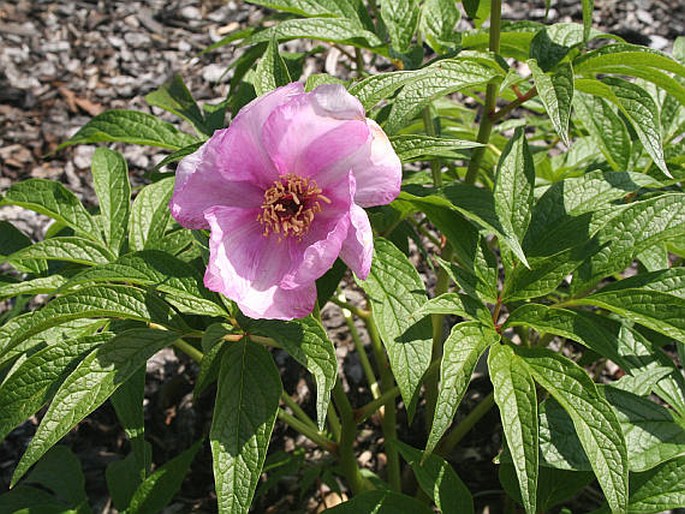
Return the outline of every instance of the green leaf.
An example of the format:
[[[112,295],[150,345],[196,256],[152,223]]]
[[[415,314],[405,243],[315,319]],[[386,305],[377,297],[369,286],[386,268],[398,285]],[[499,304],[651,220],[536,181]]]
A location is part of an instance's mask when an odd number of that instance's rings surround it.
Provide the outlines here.
[[[318,40],[335,43],[341,43],[368,48],[378,46],[382,44],[381,40],[373,33],[361,27],[358,21],[340,18],[320,18],[295,19],[286,20],[273,27],[253,34],[245,39],[244,44],[249,45],[269,41],[274,37],[279,41],[302,38]]]
[[[200,363],[200,370],[196,379],[193,394],[194,398],[198,398],[207,388],[212,383],[216,381],[223,352],[227,347],[224,340],[225,336],[235,332],[234,328],[230,325],[223,323],[213,323],[206,328],[202,336],[201,347],[202,347],[203,357]]]
[[[370,273],[366,280],[358,282],[368,296],[375,322],[382,340],[388,353],[391,367],[411,419],[414,413],[422,377],[430,364],[432,349],[432,328],[429,318],[424,318],[418,322],[412,321],[412,316],[426,300],[425,287],[418,273],[406,256],[387,240],[378,237],[375,241],[375,253]]]
[[[59,341],[31,355],[15,369],[11,375],[0,385],[0,439],[4,439],[9,432],[39,410],[52,396],[68,373],[73,369],[86,353],[112,338],[114,334],[108,332],[76,339],[67,339]]]
[[[37,278],[20,282],[11,282],[0,285],[0,300],[16,296],[23,295],[51,294],[66,282],[66,279],[60,275],[49,275],[51,276]]]
[[[418,25],[420,12],[417,0],[382,0],[380,7],[380,16],[386,27],[394,51],[398,53],[405,53],[409,50],[413,37]]]
[[[427,455],[424,460],[424,453],[395,439],[392,443],[411,467],[421,488],[434,502],[442,514],[474,514],[473,499],[469,490],[453,469],[451,465],[442,458],[436,455]]]
[[[174,74],[173,77],[166,82],[158,89],[149,93],[145,96],[145,100],[149,105],[158,107],[179,117],[189,122],[196,129],[199,134],[209,136],[212,132],[207,126],[203,115],[197,104],[179,74]]]
[[[129,230],[129,244],[132,250],[138,251],[148,248],[154,240],[161,238],[173,222],[168,205],[174,186],[174,177],[169,177],[144,187],[133,202]]]
[[[429,506],[415,498],[387,490],[373,490],[356,495],[351,499],[325,511],[331,514],[357,514],[361,513],[384,514],[396,514],[410,512],[413,514],[432,514],[433,510]]]
[[[174,163],[179,161],[185,157],[196,152],[204,143],[202,142],[196,142],[182,148],[169,154],[156,164],[153,169],[154,173],[158,171],[169,164]]]
[[[618,43],[605,46],[585,53],[574,60],[574,69],[579,73],[587,74],[604,72],[606,67],[629,64],[633,66],[647,69],[654,68],[673,73],[685,78],[685,66],[666,54],[657,50],[643,46],[625,43]]]
[[[169,123],[162,121],[158,117],[141,111],[123,110],[110,110],[94,117],[67,141],[61,144],[57,149],[76,144],[87,144],[105,142],[117,142],[156,147],[172,150],[178,150],[198,141],[193,137],[181,131]]]
[[[148,446],[144,438],[145,433],[144,424],[144,400],[146,368],[142,366],[124,383],[114,392],[110,399],[122,428],[129,440],[136,465],[135,470],[141,480],[145,478],[150,466],[150,462]]]
[[[85,209],[76,196],[59,182],[43,179],[28,179],[12,185],[5,193],[0,201],[0,205],[17,205],[45,215],[71,228],[77,233],[97,241],[101,241],[99,229],[95,221]]]
[[[135,492],[126,512],[138,514],[153,514],[161,512],[179,490],[191,464],[197,452],[201,447],[203,441],[201,440],[166,463],[158,469],[144,481],[140,485]]]
[[[32,440],[13,474],[12,483],[15,484],[38,459],[92,411],[106,401],[109,396],[144,364],[152,355],[178,338],[177,333],[158,330],[142,329],[132,329],[116,336],[90,353],[65,380],[56,393]]]
[[[124,255],[115,261],[88,269],[72,277],[62,290],[67,291],[84,284],[103,282],[129,284],[151,287],[164,294],[166,300],[183,312],[211,316],[225,316],[226,312],[211,293],[205,288],[201,277],[192,266],[166,253],[155,250],[145,250]]]
[[[612,169],[616,171],[623,171],[629,169],[632,144],[627,128],[621,118],[607,101],[600,97],[576,92],[573,103],[574,107],[577,112],[576,118],[585,128],[596,143]]]
[[[130,453],[123,459],[112,461],[107,467],[105,471],[105,475],[108,491],[114,505],[120,512],[124,512],[129,505],[133,496],[145,477],[140,474],[141,470],[138,461],[134,453]],[[145,449],[144,462],[151,462],[152,458],[152,448],[150,444],[145,442]]]
[[[459,316],[469,320],[478,320],[487,325],[492,325],[492,317],[488,308],[481,302],[471,296],[449,292],[433,298],[424,303],[418,311],[412,316],[413,320],[418,320],[425,316],[434,314],[451,315]]]
[[[571,300],[576,305],[592,305],[604,308],[632,320],[667,336],[685,343],[685,299],[670,294],[643,288],[634,288],[628,287],[622,288],[614,287],[607,291],[601,290],[587,297]]]
[[[0,220],[0,259],[32,244],[31,239],[9,222],[4,220]]]
[[[28,259],[42,259],[69,262],[90,266],[107,263],[115,258],[114,254],[106,247],[92,240],[76,236],[65,236],[63,237],[55,237],[38,242],[7,257],[6,261],[15,262],[21,262]]]
[[[286,85],[292,81],[285,63],[279,53],[277,41],[275,37],[270,40],[266,50],[255,70],[255,74],[253,82],[257,95],[260,96],[280,86]]]
[[[671,179],[672,177],[666,165],[663,152],[658,107],[649,93],[638,85],[616,77],[605,77],[600,81],[589,79],[576,80],[576,88],[580,91],[602,97],[614,103],[630,122],[645,150],[662,172]]]
[[[348,90],[353,95],[357,97],[365,109],[368,110],[384,99],[389,98],[397,90],[404,85],[416,81],[424,75],[426,71],[422,70],[399,71],[375,74],[351,85]]]
[[[75,508],[77,512],[91,512],[87,504],[85,485],[85,478],[78,458],[67,446],[55,446],[40,460],[24,482],[24,485],[35,484],[50,490],[60,499],[69,505]]]
[[[603,247],[582,265],[574,276],[572,291],[583,291],[594,285],[601,279],[613,273],[623,271],[644,250],[652,246],[661,244],[681,235],[685,227],[685,194],[666,194],[641,201],[631,203],[603,225],[596,234],[598,244]]]
[[[635,475],[632,480],[629,510],[631,514],[657,514],[672,509],[676,509],[685,505],[685,457],[679,457],[652,470]]]
[[[568,135],[569,124],[571,108],[574,92],[573,69],[569,63],[565,63],[560,66],[551,74],[544,73],[533,59],[526,62],[532,73],[539,96],[555,130],[565,145],[570,146]]]
[[[538,304],[528,304],[520,307],[512,313],[503,327],[528,326],[541,333],[548,333],[562,336],[582,344],[588,348],[613,361],[633,376],[647,371],[665,367],[673,371],[657,383],[655,390],[662,398],[681,412],[685,412],[685,406],[682,399],[685,394],[685,380],[679,370],[674,365],[672,360],[630,326],[589,312],[579,312],[558,308],[552,308]]]
[[[490,349],[488,360],[490,376],[494,389],[494,397],[499,410],[508,447],[518,479],[523,504],[528,514],[535,514],[537,510],[537,488],[539,464],[538,443],[538,422],[537,399],[533,378],[523,362],[508,345],[495,344]]]
[[[430,47],[438,54],[443,54],[456,47],[460,39],[460,34],[455,30],[457,22],[460,20],[460,13],[455,2],[451,0],[426,0],[423,4],[421,10],[420,29]]]
[[[491,60],[466,57],[458,57],[450,59],[444,59],[423,69],[415,78],[406,84],[396,97],[384,128],[389,133],[395,133],[422,110],[426,105],[439,98],[461,90],[485,85],[494,79],[504,75],[496,62]]]
[[[424,160],[429,157],[444,157],[450,159],[454,159],[463,156],[465,150],[482,146],[479,142],[441,137],[436,137],[414,134],[393,136],[390,140],[396,153],[402,162],[409,162],[417,160]]]
[[[131,286],[109,285],[97,285],[82,288],[73,293],[56,298],[50,302],[43,308],[32,313],[30,320],[22,325],[12,336],[5,350],[38,333],[50,327],[72,320],[83,318],[119,318],[158,323],[167,326],[177,325],[176,314],[171,307],[158,297],[151,293],[142,291]]]
[[[277,411],[282,388],[279,373],[268,351],[244,338],[241,342],[229,345],[223,357],[219,376],[216,401],[210,436],[210,441],[214,463],[214,471],[219,513],[243,513],[248,511],[264,462]]]
[[[675,421],[671,411],[647,398],[643,398],[634,394],[611,387],[604,387],[603,392],[608,402],[612,405],[623,430],[629,457],[630,471],[645,471],[675,457],[685,455],[685,429]]]
[[[499,341],[500,337],[494,329],[477,322],[464,322],[454,326],[444,345],[444,349],[440,369],[440,379],[436,409],[426,447],[426,452],[431,453],[451,424],[458,407],[470,382],[471,376],[480,357],[487,348]]]
[[[92,165],[93,185],[99,201],[103,232],[105,240],[114,253],[118,255],[122,247],[125,237],[129,219],[131,189],[128,176],[128,168],[125,160],[120,154],[105,148],[97,148],[93,156]]]
[[[571,417],[577,434],[613,513],[625,513],[628,494],[628,463],[626,447],[620,425],[613,411],[584,370],[568,359],[547,349],[529,349],[517,347],[514,351],[521,357],[534,379],[554,397]]]
[[[507,241],[513,240],[520,244],[522,242],[531,218],[531,214],[534,202],[535,170],[532,157],[522,128],[518,128],[503,151],[498,163],[493,192],[495,211],[505,234],[508,236]],[[521,260],[527,268],[528,264],[519,246],[512,249]]]
[[[322,431],[324,426],[332,389],[336,382],[338,367],[334,346],[321,323],[312,316],[290,322],[259,320],[251,320],[247,326],[250,333],[270,337],[281,343],[288,354],[310,371],[314,377],[317,387],[317,418],[319,427]]]

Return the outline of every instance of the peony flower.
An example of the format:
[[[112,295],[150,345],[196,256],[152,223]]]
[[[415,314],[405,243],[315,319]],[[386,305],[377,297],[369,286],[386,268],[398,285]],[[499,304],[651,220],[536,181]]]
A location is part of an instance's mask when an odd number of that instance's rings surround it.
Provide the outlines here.
[[[401,164],[384,132],[374,121],[366,118],[362,105],[340,85],[323,85],[306,94],[301,83],[291,83],[256,99],[241,110],[228,128],[218,131],[198,150],[181,161],[177,170],[175,189],[170,204],[172,215],[183,226],[194,229],[210,229],[210,257],[204,280],[207,287],[235,301],[245,315],[255,318],[288,319],[304,317],[312,311],[316,300],[315,280],[322,276],[339,256],[361,280],[369,275],[373,250],[372,232],[368,218],[363,208],[390,203],[400,192]]]

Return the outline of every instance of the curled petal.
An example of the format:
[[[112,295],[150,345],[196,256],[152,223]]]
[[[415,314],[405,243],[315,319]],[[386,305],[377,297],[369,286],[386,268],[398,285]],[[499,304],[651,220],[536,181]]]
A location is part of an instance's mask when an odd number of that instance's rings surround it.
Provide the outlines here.
[[[274,238],[267,238],[262,235],[262,228],[256,220],[258,210],[227,207],[213,207],[206,212],[206,218],[211,228],[210,245],[210,258],[204,280],[206,286],[211,290],[219,292],[235,301],[246,315],[257,318],[288,319],[305,316],[311,312],[316,298],[316,289],[314,282],[295,288],[283,289],[280,284],[284,276],[289,272],[292,265],[293,244],[287,240],[279,242]]]
[[[340,253],[340,257],[359,279],[364,280],[367,278],[370,271],[373,254],[373,235],[370,223],[366,212],[360,207],[353,203],[350,213],[350,223],[347,236],[344,242]]]
[[[272,160],[281,174],[294,173],[304,176],[316,176],[319,185],[325,185],[327,175],[319,173],[338,162],[343,161],[356,152],[369,140],[370,132],[361,112],[356,107],[357,101],[340,86],[326,89],[318,88],[311,93],[297,96],[273,111],[264,126],[263,133],[264,144]],[[344,172],[332,178],[337,181]]]

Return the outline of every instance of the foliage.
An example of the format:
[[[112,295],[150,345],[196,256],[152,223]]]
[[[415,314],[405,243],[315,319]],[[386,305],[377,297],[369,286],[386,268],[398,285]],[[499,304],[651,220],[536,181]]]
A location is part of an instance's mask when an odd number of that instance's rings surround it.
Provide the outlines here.
[[[594,478],[602,494],[596,512],[652,514],[685,504],[685,379],[676,361],[685,358],[685,194],[680,186],[685,175],[685,38],[676,41],[673,57],[591,29],[592,1],[582,0],[583,24],[502,23],[500,0],[464,0],[463,7],[477,28],[456,33],[460,11],[448,0],[254,0],[277,13],[277,23],[229,35],[217,45],[241,42],[247,49],[236,62],[229,96],[220,105],[199,107],[178,75],[145,99],[184,120],[196,131],[192,135],[145,112],[118,110],[97,115],[64,144],[119,143],[154,146],[172,151],[160,166],[169,166],[191,153],[246,102],[300,76],[304,54],[279,53],[279,43],[300,37],[351,48],[357,57],[346,86],[388,134],[405,167],[402,195],[392,204],[369,212],[376,237],[372,271],[361,285],[365,302],[350,305],[339,289],[345,270],[339,263],[317,283],[321,308],[329,301],[343,307],[369,385],[370,403],[353,406],[343,391],[335,349],[316,311],[311,317],[287,322],[245,318],[231,302],[206,289],[201,279],[207,259],[207,233],[178,227],[167,207],[175,179],[164,177],[132,193],[126,162],[117,151],[101,145],[93,156],[92,175],[99,206],[91,209],[60,183],[34,179],[14,184],[0,199],[0,204],[28,208],[55,220],[44,240],[33,242],[8,222],[0,222],[1,297],[18,307],[0,317],[0,432],[4,436],[39,411],[41,422],[13,475],[13,489],[0,497],[0,511],[90,512],[78,459],[58,441],[109,398],[131,443],[131,454],[107,468],[113,504],[124,512],[157,512],[173,498],[203,440],[154,470],[144,430],[142,368],[155,351],[171,346],[199,362],[196,397],[217,383],[213,420],[208,435],[220,513],[248,512],[265,466],[269,477],[280,477],[278,465],[270,465],[269,444],[276,419],[299,431],[338,461],[333,470],[354,498],[331,512],[452,512],[473,512],[475,490],[468,491],[468,469],[452,466],[453,449],[494,404],[498,409],[504,438],[499,463],[505,503],[518,502],[528,514],[543,512],[573,497]],[[282,350],[311,373],[316,387],[315,421],[284,392],[273,348]],[[377,477],[359,469],[354,445],[360,425],[374,415],[381,421],[387,464]],[[483,400],[464,417],[459,405],[475,386],[471,376],[481,361],[491,383]],[[395,70],[370,76],[364,67],[368,56],[391,63]],[[289,456],[283,470],[313,476],[304,460]],[[321,73],[307,78],[307,89],[342,80]],[[35,295],[47,295],[48,301],[33,313],[21,309]],[[411,480],[403,480],[403,459],[423,492],[412,498]],[[366,325],[371,363],[355,326],[355,318]],[[466,105],[483,104],[477,116]],[[411,430],[411,445],[400,440]],[[619,371],[603,372],[609,363]]]

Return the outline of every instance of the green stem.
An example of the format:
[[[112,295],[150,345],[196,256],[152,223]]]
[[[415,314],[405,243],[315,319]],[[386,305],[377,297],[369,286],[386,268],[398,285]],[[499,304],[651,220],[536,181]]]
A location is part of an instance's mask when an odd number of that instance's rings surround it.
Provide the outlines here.
[[[182,339],[178,339],[172,344],[177,348],[187,355],[197,363],[201,362],[204,356],[202,352],[193,346]]]
[[[489,140],[493,125],[492,115],[495,111],[499,85],[491,83],[487,85],[485,102],[482,113],[477,138],[477,142],[487,144]],[[502,0],[491,0],[491,10],[489,34],[489,50],[498,55],[500,51],[501,20]],[[485,147],[477,147],[474,151],[465,176],[465,183],[470,184],[474,184],[477,178],[481,162],[485,152]]]
[[[495,123],[502,119],[514,110],[519,107],[527,101],[537,96],[537,90],[534,85],[530,90],[520,97],[506,105],[491,115],[491,122]]]
[[[494,393],[491,392],[485,397],[478,404],[442,441],[435,453],[445,456],[449,454],[459,443],[464,437],[490,410],[494,405]]]
[[[370,315],[369,311],[361,309],[358,307],[336,297],[334,295],[328,299],[333,303],[344,309],[346,309],[358,317],[364,320],[368,319]]]
[[[364,482],[354,451],[354,444],[357,432],[353,409],[342,387],[342,382],[338,380],[333,389],[333,397],[341,419],[341,431],[338,456],[342,470],[347,480],[352,493],[356,495],[363,491],[365,487]]]
[[[322,448],[334,454],[338,453],[338,448],[336,444],[321,434],[315,429],[288,413],[280,407],[277,414],[279,419],[284,422],[292,428],[303,435]]]
[[[373,398],[375,399],[380,396],[380,388],[373,369],[369,360],[367,354],[351,313],[348,308],[342,307],[342,313],[349,330],[352,338],[370,389]],[[341,302],[345,300],[344,294],[340,291],[337,297]]]
[[[362,52],[360,48],[355,48],[355,60],[357,76],[362,79],[365,73],[363,56]]]
[[[306,413],[294,399],[287,393],[284,390],[281,395],[281,398],[285,405],[291,409],[296,417],[304,423],[308,424],[313,428],[318,431],[318,428],[316,424]]]
[[[338,416],[332,403],[329,403],[327,414],[330,429],[334,439],[338,442],[340,441],[341,433],[341,423]]]
[[[401,471],[400,467],[399,454],[396,448],[386,442],[397,439],[397,415],[395,401],[390,401],[385,406],[385,411],[381,423],[382,429],[386,443],[385,447],[387,458],[387,478],[391,489],[397,492],[401,492]],[[390,391],[394,386],[394,380],[387,357],[385,353],[379,333],[372,316],[370,316],[365,322],[371,341],[374,354],[381,378],[381,386],[383,391]]]
[[[256,343],[266,346],[281,349],[284,347],[280,343],[271,338],[267,337],[250,334],[249,336],[250,340]]]
[[[362,423],[382,407],[386,406],[389,403],[394,401],[400,394],[399,387],[395,386],[370,402],[355,411],[355,419],[358,424]]]

